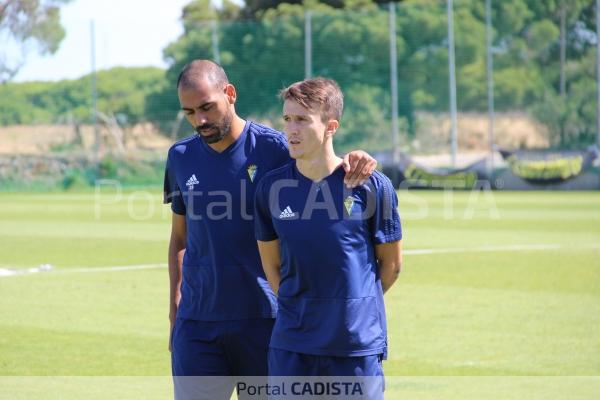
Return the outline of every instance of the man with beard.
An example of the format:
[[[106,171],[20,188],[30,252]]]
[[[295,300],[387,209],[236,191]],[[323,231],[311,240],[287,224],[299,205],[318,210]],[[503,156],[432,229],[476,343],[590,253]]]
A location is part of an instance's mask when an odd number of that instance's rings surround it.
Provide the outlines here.
[[[208,60],[196,60],[185,66],[178,79],[177,86],[179,101],[188,121],[198,133],[178,142],[169,149],[165,175],[165,202],[170,203],[173,213],[168,257],[170,282],[170,312],[171,334],[169,346],[172,352],[172,371],[174,376],[267,376],[267,353],[277,302],[262,269],[253,228],[254,195],[256,184],[266,173],[291,161],[284,135],[274,129],[240,118],[235,112],[236,92],[220,65]],[[375,169],[376,161],[362,151],[355,151],[343,158],[348,186],[356,186],[369,177]],[[207,398],[229,398],[232,386],[206,394]],[[187,383],[189,387],[216,385],[216,380],[203,379],[201,386]],[[187,393],[185,385],[179,385],[176,377],[175,388]]]

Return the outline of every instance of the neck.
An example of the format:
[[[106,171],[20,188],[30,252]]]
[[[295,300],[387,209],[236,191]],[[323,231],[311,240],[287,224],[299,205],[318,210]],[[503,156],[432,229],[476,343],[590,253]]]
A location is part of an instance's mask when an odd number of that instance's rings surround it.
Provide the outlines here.
[[[296,159],[296,165],[301,174],[312,180],[317,182],[332,174],[335,169],[341,164],[342,160],[341,158],[336,156],[332,148],[317,157],[304,159]]]
[[[234,115],[231,126],[230,132],[221,140],[215,143],[208,144],[212,149],[218,152],[222,152],[225,150],[238,139],[241,135],[245,126],[246,121],[235,114]]]

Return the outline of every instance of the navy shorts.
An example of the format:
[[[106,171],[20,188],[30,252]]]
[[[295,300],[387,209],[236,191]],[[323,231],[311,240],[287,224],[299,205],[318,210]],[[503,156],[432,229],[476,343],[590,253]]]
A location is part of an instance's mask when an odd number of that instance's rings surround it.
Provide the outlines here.
[[[288,351],[280,349],[270,348],[268,354],[268,360],[269,374],[272,376],[383,376],[382,361],[382,355],[377,354],[375,355],[352,357],[343,357],[312,355]]]
[[[320,389],[324,398],[365,399],[373,400],[383,399],[384,389],[384,378],[382,364],[383,354],[352,357],[344,357],[313,355],[293,352],[280,349],[270,348],[268,359],[270,377],[269,382],[274,386],[287,387],[288,398],[292,399],[314,394]],[[278,399],[283,397],[270,396],[269,399]]]
[[[176,398],[212,399],[229,398],[236,382],[228,377],[259,376],[266,377],[268,373],[267,362],[268,347],[274,322],[274,319],[253,319],[229,321],[201,321],[185,319],[177,319],[172,334],[172,373],[174,377]],[[207,395],[197,394],[201,391]],[[188,396],[184,393],[193,393]]]

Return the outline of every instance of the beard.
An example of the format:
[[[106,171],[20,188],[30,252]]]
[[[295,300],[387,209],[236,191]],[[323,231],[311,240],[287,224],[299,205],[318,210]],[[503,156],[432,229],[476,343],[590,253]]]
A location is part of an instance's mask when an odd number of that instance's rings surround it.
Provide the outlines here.
[[[223,118],[222,120],[217,123],[211,124],[206,124],[196,127],[195,129],[199,135],[207,144],[211,144],[216,143],[220,141],[226,136],[230,133],[233,119],[232,115],[229,111]],[[206,131],[211,129],[212,133],[208,135],[202,133],[202,131]]]

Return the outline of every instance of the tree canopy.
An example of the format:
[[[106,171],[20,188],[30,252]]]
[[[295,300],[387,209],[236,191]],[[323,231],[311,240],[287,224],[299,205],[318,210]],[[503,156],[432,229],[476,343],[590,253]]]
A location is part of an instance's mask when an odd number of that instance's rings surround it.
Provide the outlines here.
[[[110,70],[98,76],[100,107],[128,116],[129,121],[149,119],[161,125],[168,134],[179,109],[175,85],[178,74],[186,63],[197,58],[219,59],[238,91],[237,112],[247,118],[279,120],[282,105],[276,95],[281,88],[305,77],[305,11],[311,11],[312,48],[311,75],[323,75],[337,80],[346,94],[346,109],[338,140],[342,150],[359,146],[373,150],[388,148],[391,113],[389,42],[389,15],[387,8],[370,0],[349,0],[321,2],[306,0],[302,3],[246,2],[246,9],[229,0],[224,0],[222,7],[215,10],[209,0],[192,0],[182,11],[183,34],[164,49],[164,57],[170,67],[166,70]],[[589,0],[504,0],[492,2],[494,79],[494,100],[498,111],[527,111],[549,128],[551,145],[559,147],[580,147],[594,142],[596,127],[595,3]],[[448,108],[448,51],[446,6],[444,1],[405,0],[397,4],[396,20],[399,85],[399,110],[402,133],[412,138],[419,131],[417,112],[447,113]],[[458,110],[465,112],[487,111],[485,6],[482,0],[454,0]],[[55,85],[32,83],[0,88],[0,104],[4,111],[1,123],[22,123],[61,116],[68,110],[82,117],[89,108],[89,77],[69,83],[61,81]],[[20,104],[33,101],[34,109]],[[248,9],[254,7],[250,19]]]
[[[242,115],[277,115],[280,105],[276,95],[280,88],[304,77],[304,33],[305,11],[310,9],[312,22],[312,74],[332,77],[339,82],[350,101],[345,118],[355,119],[361,103],[371,105],[360,108],[362,124],[343,130],[348,138],[364,137],[364,122],[390,120],[388,10],[370,0],[315,1],[293,2],[248,1],[244,10],[230,5],[220,10],[213,9],[208,0],[196,0],[189,3],[183,18],[185,33],[164,50],[165,58],[170,64],[167,74],[168,81],[173,82],[184,64],[195,58],[215,58],[215,28],[218,36],[217,46],[219,59],[239,91],[238,110]],[[593,62],[596,36],[593,1],[588,0],[505,0],[492,2],[495,103],[498,110],[528,110],[550,129],[552,145],[573,146],[592,141],[595,134],[595,103],[591,101],[596,79]],[[405,0],[397,5],[397,42],[400,100],[399,109],[406,135],[414,135],[417,129],[415,116],[417,111],[446,112],[448,108],[448,61],[446,4],[440,1]],[[485,15],[484,2],[479,0],[454,0],[458,105],[460,111],[483,111],[487,110]],[[167,85],[163,93],[154,95],[163,99],[162,103],[177,108],[176,92]],[[377,129],[387,129],[388,123],[377,122]],[[250,8],[255,19],[246,19]],[[206,20],[217,21],[215,26]]]
[[[0,37],[3,37],[4,44],[0,54],[0,83],[5,82],[13,78],[20,69],[25,61],[27,53],[34,50],[41,54],[54,54],[66,33],[60,23],[60,6],[72,0],[2,0],[0,4]],[[11,49],[9,43],[15,44],[15,48]]]
[[[81,122],[89,122],[91,118],[92,103],[91,90],[91,76],[87,75],[75,80],[65,80],[57,82],[39,82],[7,83],[0,86],[0,125],[47,123],[66,122],[70,120]],[[146,120],[145,114],[147,97],[151,94],[161,89],[164,78],[164,71],[158,68],[129,68],[117,67],[97,73],[98,110],[106,114],[117,115],[122,123],[133,123]]]

